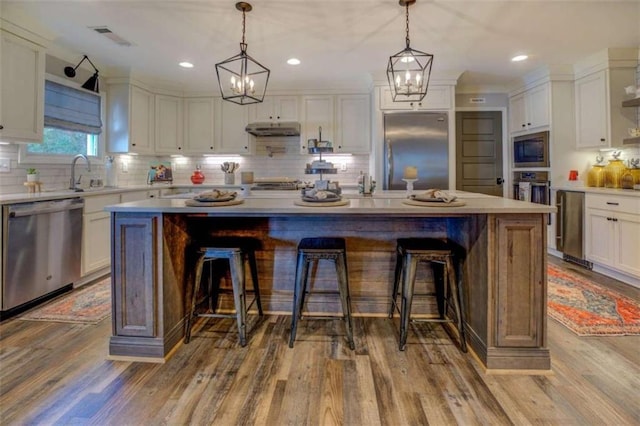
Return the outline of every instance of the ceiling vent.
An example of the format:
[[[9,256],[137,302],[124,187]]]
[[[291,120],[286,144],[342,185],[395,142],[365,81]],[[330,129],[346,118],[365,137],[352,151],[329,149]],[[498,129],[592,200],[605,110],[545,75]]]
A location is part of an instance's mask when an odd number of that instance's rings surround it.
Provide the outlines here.
[[[108,28],[105,25],[100,27],[88,27],[93,30],[97,33],[108,38],[117,44],[121,46],[129,47],[133,44],[118,35],[114,33]]]

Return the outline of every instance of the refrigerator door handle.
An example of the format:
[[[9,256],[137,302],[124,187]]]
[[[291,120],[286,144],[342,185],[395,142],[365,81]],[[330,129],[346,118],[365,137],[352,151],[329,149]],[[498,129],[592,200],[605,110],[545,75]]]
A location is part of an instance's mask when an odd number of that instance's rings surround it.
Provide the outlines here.
[[[387,151],[386,149],[387,157],[386,159],[387,163],[387,173],[386,177],[387,181],[386,184],[386,188],[389,189],[391,188],[392,180],[392,178],[394,174],[392,156],[392,152],[391,141],[387,139]]]

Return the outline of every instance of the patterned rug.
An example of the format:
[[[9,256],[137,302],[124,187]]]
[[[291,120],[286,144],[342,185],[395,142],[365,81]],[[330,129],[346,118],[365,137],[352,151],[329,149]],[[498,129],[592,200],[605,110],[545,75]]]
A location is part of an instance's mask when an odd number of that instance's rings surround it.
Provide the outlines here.
[[[576,273],[548,263],[548,298],[547,303],[549,315],[580,336],[605,335],[609,336],[632,335],[640,334],[640,303],[614,291],[603,288],[595,282]]]
[[[111,312],[111,279],[109,277],[94,284],[82,287],[78,290],[74,290],[40,307],[26,313],[19,318],[23,320],[40,321],[47,321],[90,324],[96,324],[108,316]]]

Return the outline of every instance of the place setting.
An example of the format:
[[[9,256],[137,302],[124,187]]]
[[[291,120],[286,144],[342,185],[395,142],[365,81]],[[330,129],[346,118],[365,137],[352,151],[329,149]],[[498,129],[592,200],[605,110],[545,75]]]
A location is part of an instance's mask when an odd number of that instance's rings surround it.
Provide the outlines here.
[[[403,204],[415,206],[428,207],[455,207],[464,206],[466,202],[458,200],[457,196],[446,191],[437,189],[429,189],[424,192],[417,194],[412,194],[402,201]]]
[[[336,207],[349,205],[350,201],[347,199],[342,198],[341,194],[327,190],[320,190],[313,189],[309,190],[304,190],[300,199],[294,200],[294,205],[309,207]]]
[[[185,206],[196,207],[220,207],[237,205],[244,203],[244,199],[237,197],[237,192],[233,191],[228,191],[213,189],[213,190],[200,193],[192,198],[185,201]]]

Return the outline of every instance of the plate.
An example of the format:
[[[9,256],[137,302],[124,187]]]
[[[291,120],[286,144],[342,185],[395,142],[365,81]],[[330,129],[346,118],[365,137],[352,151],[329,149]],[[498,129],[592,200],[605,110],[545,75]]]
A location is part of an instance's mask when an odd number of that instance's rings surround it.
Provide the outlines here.
[[[318,203],[335,202],[340,201],[343,199],[340,197],[334,197],[322,199],[315,198],[313,197],[308,197],[305,196],[301,197],[302,201],[314,203]]]
[[[410,199],[422,202],[436,202],[443,203],[446,201],[442,198],[439,198],[423,197],[419,195],[411,195]],[[454,199],[451,201],[455,201],[455,197]]]
[[[225,202],[230,201],[236,198],[236,195],[228,195],[230,196],[226,196],[213,199],[206,198],[194,197],[193,200],[197,202],[204,202],[208,203],[213,202]]]
[[[223,202],[210,202],[198,201],[191,199],[185,200],[185,205],[191,207],[219,207],[232,206],[244,203],[243,199],[239,198],[239,199],[228,200]]]

